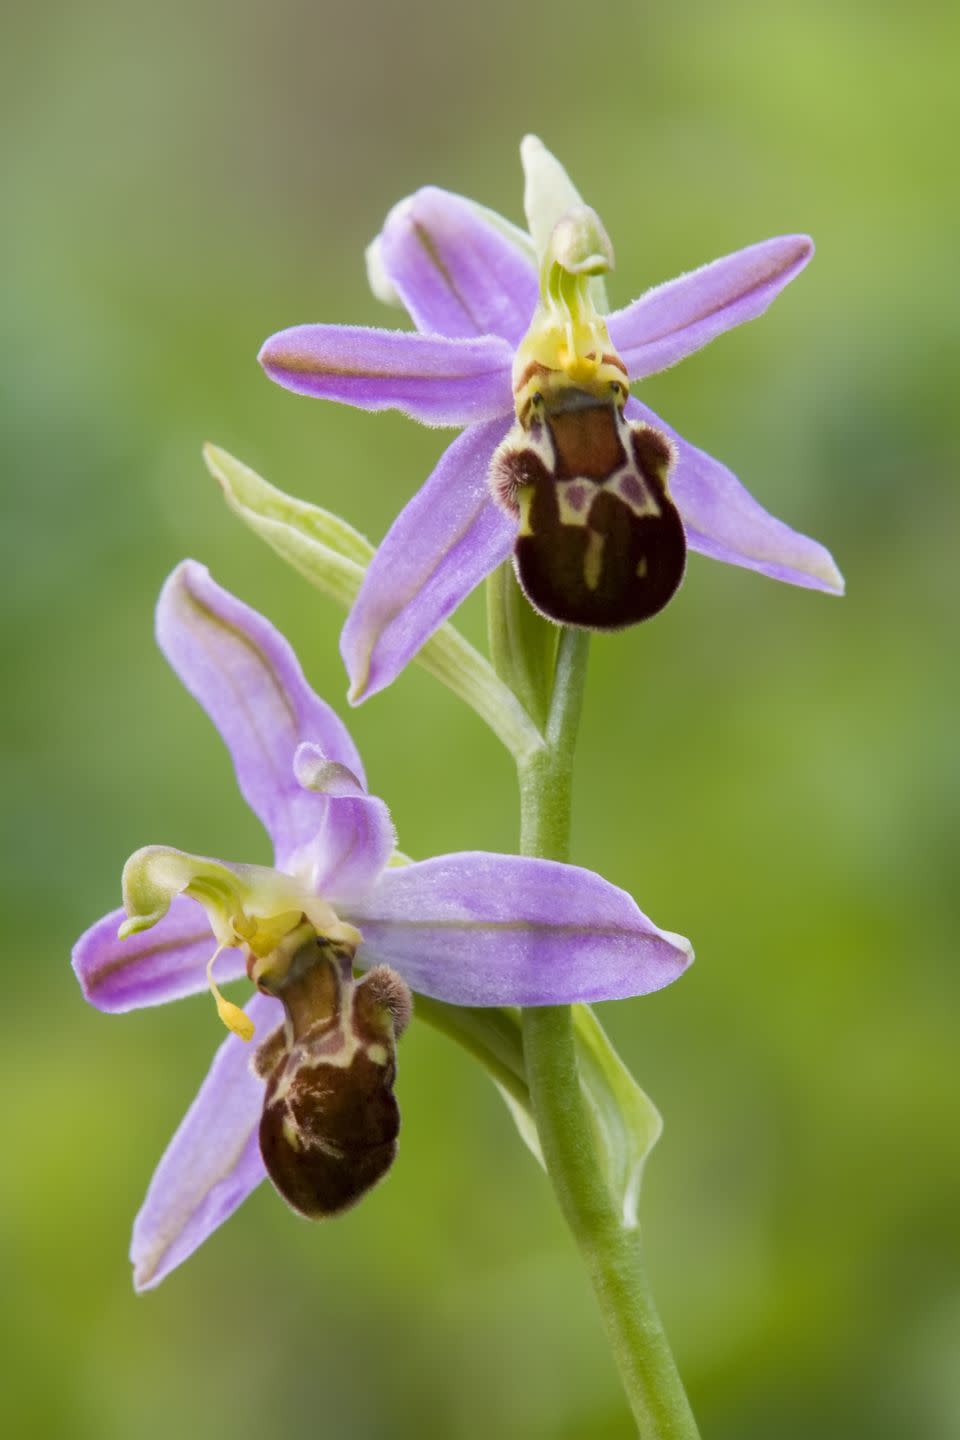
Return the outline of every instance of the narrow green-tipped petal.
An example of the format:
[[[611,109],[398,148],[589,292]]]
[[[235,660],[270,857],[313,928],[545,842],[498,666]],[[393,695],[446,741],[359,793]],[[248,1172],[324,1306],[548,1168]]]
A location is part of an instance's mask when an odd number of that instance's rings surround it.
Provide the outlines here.
[[[343,606],[350,606],[359,588],[375,547],[343,519],[319,507],[287,495],[223,449],[207,443],[203,451],[205,463],[220,486],[229,508],[299,573]]]

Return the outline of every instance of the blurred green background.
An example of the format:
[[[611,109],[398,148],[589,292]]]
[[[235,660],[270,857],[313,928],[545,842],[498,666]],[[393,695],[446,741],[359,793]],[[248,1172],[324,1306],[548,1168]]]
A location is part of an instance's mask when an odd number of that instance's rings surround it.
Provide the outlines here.
[[[520,219],[519,137],[538,130],[604,217],[617,249],[612,302],[773,232],[809,229],[818,258],[762,321],[728,336],[641,392],[685,434],[729,462],[769,508],[830,545],[849,581],[842,603],[694,557],[682,594],[658,622],[596,643],[580,752],[574,856],[630,889],[657,920],[694,938],[699,964],[668,992],[606,1010],[602,1018],[667,1119],[642,1202],[655,1289],[706,1437],[712,1440],[952,1438],[960,1434],[960,1268],[956,933],[957,281],[958,10],[950,4],[766,3],[518,7],[174,0],[167,4],[54,0],[9,11],[1,67],[4,298],[0,318],[4,682],[2,772],[5,1041],[0,1049],[5,1174],[0,1195],[3,1409],[7,1434],[88,1440],[345,1436],[602,1440],[631,1434],[589,1291],[546,1188],[484,1075],[443,1039],[415,1025],[401,1052],[402,1151],[390,1180],[353,1214],[317,1229],[295,1220],[265,1187],[159,1292],[135,1299],[125,1259],[129,1229],[150,1174],[221,1036],[204,1001],[116,1019],[85,1008],[66,962],[74,935],[116,902],[122,860],[144,842],[266,860],[267,844],[236,793],[222,744],[153,648],[150,613],[164,575],[191,554],[286,630],[318,689],[347,713],[336,639],[342,618],[228,515],[198,453],[213,438],[283,487],[333,507],[377,539],[439,454],[444,438],[393,415],[374,417],[290,396],[264,380],[254,356],[267,333],[307,319],[402,324],[367,293],[361,252],[392,202],[425,181],[457,189]],[[416,668],[349,720],[409,853],[516,845],[515,797],[508,760],[474,717]],[[482,604],[474,596],[463,622],[478,636]]]

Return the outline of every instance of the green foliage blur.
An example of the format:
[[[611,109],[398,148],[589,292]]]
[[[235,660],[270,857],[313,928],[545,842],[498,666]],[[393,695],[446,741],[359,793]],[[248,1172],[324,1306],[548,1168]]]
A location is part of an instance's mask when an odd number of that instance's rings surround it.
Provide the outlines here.
[[[221,742],[153,647],[151,610],[164,575],[188,554],[289,634],[318,690],[347,713],[337,640],[341,617],[229,516],[199,457],[211,438],[287,489],[337,510],[376,540],[438,457],[446,436],[283,393],[255,365],[258,344],[276,328],[307,320],[403,324],[367,292],[362,253],[391,203],[423,182],[446,185],[521,219],[520,136],[537,130],[604,218],[618,254],[611,301],[778,231],[810,230],[818,257],[764,319],[727,336],[641,392],[687,436],[727,461],[770,509],[829,544],[848,579],[849,598],[836,601],[694,557],[678,600],[654,623],[596,643],[579,758],[574,858],[630,889],[656,921],[693,937],[699,963],[671,990],[602,1011],[604,1021],[667,1120],[641,1203],[655,1290],[707,1440],[948,1440],[960,1434],[960,1166],[957,1115],[957,647],[958,9],[945,3],[857,3],[514,6],[226,0],[54,0],[8,11],[0,69],[3,181],[0,419],[3,489],[3,989],[0,1369],[6,1434],[70,1440],[446,1437],[450,1440],[612,1440],[632,1433],[584,1276],[540,1175],[481,1071],[427,1027],[414,1025],[401,1050],[402,1152],[391,1178],[350,1216],[311,1229],[264,1188],[156,1294],[134,1298],[126,1258],[128,1231],[152,1170],[222,1036],[204,1000],[121,1018],[87,1009],[67,965],[72,938],[118,900],[121,862],[147,841],[240,859],[267,859],[266,841],[238,796]],[[516,846],[512,771],[498,744],[429,677],[414,669],[348,719],[410,854]],[[473,596],[461,619],[479,638],[483,600]]]

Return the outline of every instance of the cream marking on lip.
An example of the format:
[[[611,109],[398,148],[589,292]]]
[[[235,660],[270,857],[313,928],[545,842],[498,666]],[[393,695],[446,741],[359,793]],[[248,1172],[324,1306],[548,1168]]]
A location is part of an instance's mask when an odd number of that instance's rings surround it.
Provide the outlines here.
[[[584,559],[584,580],[588,589],[595,591],[599,584],[603,568],[603,554],[605,546],[605,536],[590,528],[588,532],[587,547]]]
[[[560,522],[565,525],[580,527],[585,527],[588,522],[588,516],[594,499],[602,487],[589,480],[577,478],[572,480],[559,482],[555,486]]]
[[[639,518],[647,516],[658,517],[662,512],[652,493],[650,486],[638,480],[638,473],[635,468],[627,467],[613,475],[606,483],[605,488],[611,491]]]

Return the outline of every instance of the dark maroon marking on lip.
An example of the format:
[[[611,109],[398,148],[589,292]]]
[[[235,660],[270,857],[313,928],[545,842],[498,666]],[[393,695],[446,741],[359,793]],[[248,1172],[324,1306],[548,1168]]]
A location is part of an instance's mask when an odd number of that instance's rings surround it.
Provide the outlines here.
[[[611,404],[598,404],[588,408],[553,414],[545,421],[553,443],[556,460],[555,478],[559,480],[581,478],[602,481],[628,461],[617,423],[616,407]]]
[[[565,504],[579,513],[587,503],[587,488],[574,482],[568,484],[564,492]]]
[[[667,437],[647,424],[637,422],[630,425],[634,458],[639,469],[644,475],[658,475],[665,487],[671,465],[675,458],[674,449]]]
[[[539,454],[523,441],[514,445],[509,439],[495,452],[488,477],[488,483],[496,501],[516,519],[519,514],[517,495],[518,491],[539,481],[549,480],[550,474]]]
[[[365,1048],[358,1048],[347,1066],[327,1061],[313,1063],[307,1047],[297,1045],[270,1078],[259,1133],[261,1153],[272,1182],[290,1206],[308,1218],[318,1219],[336,1214],[355,1204],[389,1169],[395,1157],[401,1116],[393,1090],[395,1065],[391,1057],[385,1066],[374,1062]]]
[[[599,630],[614,630],[648,619],[664,607],[676,592],[684,574],[686,546],[682,522],[673,504],[661,493],[657,498],[661,513],[637,516],[616,494],[603,490],[594,499],[586,526],[565,525],[560,522],[554,487],[537,486],[530,507],[531,534],[518,537],[514,554],[518,580],[534,607],[557,623]],[[603,541],[598,572],[588,566],[588,547],[593,535]],[[595,585],[588,584],[589,576],[595,576]]]
[[[284,1003],[285,1023],[257,1052],[254,1066],[267,1082],[259,1133],[261,1154],[272,1183],[291,1207],[313,1220],[331,1216],[352,1206],[387,1173],[396,1154],[401,1115],[393,1091],[396,1072],[396,1037],[410,1018],[410,993],[398,975],[378,966],[367,980],[352,980],[353,949],[312,939],[297,953],[286,974],[271,991]]]
[[[543,427],[552,442],[554,462],[552,469],[529,445],[507,443],[496,455],[490,482],[502,504],[518,513],[518,492],[527,491],[524,532],[517,537],[513,558],[518,579],[533,607],[560,624],[610,631],[650,618],[666,605],[679,587],[685,570],[686,543],[682,520],[666,489],[673,452],[665,438],[649,427],[628,423],[614,402],[547,414]],[[564,523],[557,483],[583,478],[597,487],[592,496],[586,488],[586,523]],[[564,491],[564,501],[582,516],[573,484]],[[621,492],[603,485],[616,474]]]

